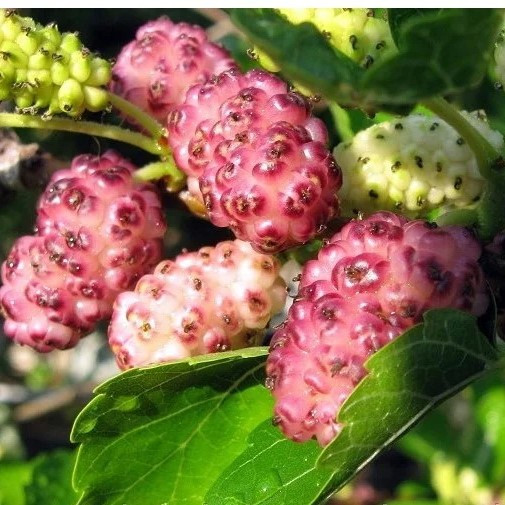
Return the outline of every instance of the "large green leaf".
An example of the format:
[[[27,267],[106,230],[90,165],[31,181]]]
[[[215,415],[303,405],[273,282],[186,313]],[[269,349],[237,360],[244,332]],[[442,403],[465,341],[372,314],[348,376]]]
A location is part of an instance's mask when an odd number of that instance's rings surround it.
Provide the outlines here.
[[[314,441],[298,444],[284,437],[278,428],[273,426],[271,420],[267,420],[252,432],[248,441],[248,447],[222,474],[205,498],[204,505],[286,505],[290,504],[305,505],[315,503],[318,498],[331,492],[330,480],[333,474],[333,470],[318,468],[317,461],[321,453],[321,447]]]
[[[398,40],[402,31],[404,24],[412,18],[430,14],[435,11],[441,11],[441,9],[421,8],[391,8],[387,10],[387,17],[391,33],[396,44],[398,44]]]
[[[398,29],[398,54],[371,67],[365,75],[361,85],[369,100],[378,103],[382,102],[396,104],[412,103],[439,94],[449,94],[477,85],[482,79],[487,69],[502,18],[496,10],[488,9],[446,9],[435,12],[411,17]]]
[[[443,309],[426,312],[423,324],[416,326],[374,355],[365,363],[369,373],[343,405],[338,418],[344,427],[339,436],[322,451],[314,442],[299,444],[286,440],[271,426],[265,423],[251,434],[248,448],[223,473],[206,497],[205,505],[277,505],[281,503],[303,505],[320,503],[323,498],[341,487],[388,445],[402,435],[436,405],[451,396],[495,365],[497,354],[485,336],[478,329],[475,318],[465,313],[449,309]]]
[[[34,461],[31,482],[25,487],[26,505],[73,505],[77,502],[78,496],[72,486],[72,476],[76,455],[74,451],[58,450],[53,452],[39,456]]]
[[[206,492],[224,469],[247,447],[246,436],[261,422],[272,414],[272,399],[262,384],[264,379],[263,370],[267,351],[264,347],[247,350],[206,356],[170,364],[128,371],[100,386],[97,390],[98,395],[81,413],[76,421],[72,435],[73,441],[81,443],[74,476],[74,485],[82,494],[79,505],[159,505],[163,503],[192,505],[201,505]]]
[[[492,52],[501,21],[499,11],[491,9],[460,9],[406,10],[392,11],[393,34],[398,44],[398,53],[374,64],[366,71],[331,45],[312,23],[305,23],[295,26],[271,9],[232,9],[232,20],[259,48],[267,53],[279,66],[288,78],[343,105],[359,105],[365,108],[374,108],[382,106],[396,107],[411,104],[436,95],[456,92],[477,85],[485,74]]]
[[[334,49],[327,40],[312,23],[305,23],[295,26],[288,21],[274,10],[265,8],[243,9],[231,9],[231,16],[236,25],[247,34],[251,41],[264,51],[275,61],[280,65],[284,73],[290,78],[328,97],[338,97],[346,102],[352,102],[355,88],[364,70],[345,55]]]

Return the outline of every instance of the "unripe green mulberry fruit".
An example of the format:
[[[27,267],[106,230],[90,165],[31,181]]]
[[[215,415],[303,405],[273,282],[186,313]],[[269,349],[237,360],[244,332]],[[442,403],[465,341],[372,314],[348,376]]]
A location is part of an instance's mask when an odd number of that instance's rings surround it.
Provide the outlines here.
[[[343,215],[354,215],[360,212],[369,214],[377,210],[395,210],[410,217],[422,215],[432,209],[442,207],[449,209],[466,207],[479,200],[485,182],[479,172],[476,159],[471,149],[453,128],[437,117],[413,114],[406,117],[380,123],[360,132],[349,142],[344,142],[335,147],[334,156],[343,173],[343,185],[340,193]],[[502,135],[490,128],[482,111],[462,114],[496,149],[501,149],[504,143]]]
[[[366,69],[376,61],[391,53],[395,48],[387,22],[383,19],[375,18],[372,9],[317,8],[291,9],[277,9],[287,20],[296,25],[306,22],[311,22],[323,33],[327,36],[330,44]],[[279,71],[277,65],[266,55],[260,51],[255,50],[261,65],[270,71]]]
[[[108,105],[107,93],[102,87],[108,84],[111,76],[110,63],[91,54],[82,44],[77,34],[73,33],[61,34],[54,23],[43,27],[30,18],[22,17],[9,10],[3,9],[0,12],[0,100],[13,100],[21,112],[34,112],[42,108],[47,108],[47,115],[65,113],[73,117],[79,116],[87,109],[91,111],[104,110]]]

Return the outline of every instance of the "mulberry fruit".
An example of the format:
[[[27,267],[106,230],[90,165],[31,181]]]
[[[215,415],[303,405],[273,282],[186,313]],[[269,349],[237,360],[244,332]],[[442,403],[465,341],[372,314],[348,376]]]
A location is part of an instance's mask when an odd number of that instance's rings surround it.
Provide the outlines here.
[[[252,70],[244,75],[234,69],[223,73],[206,84],[193,86],[188,92],[184,104],[173,111],[168,117],[169,139],[177,164],[188,176],[188,187],[193,196],[203,202],[212,223],[221,227],[229,226],[239,239],[249,241],[259,252],[272,253],[310,240],[327,221],[338,214],[339,204],[336,192],[341,184],[341,173],[331,154],[326,148],[327,132],[321,120],[310,116],[308,104],[301,95],[291,92],[282,80],[262,70]]]
[[[74,159],[70,168],[55,172],[38,205],[37,236],[26,236],[17,241],[2,268],[3,285],[0,289],[0,304],[6,317],[4,328],[7,335],[19,343],[28,345],[42,352],[72,347],[101,320],[110,316],[114,300],[118,293],[133,286],[138,279],[156,265],[161,256],[161,241],[165,228],[160,201],[153,186],[146,184],[137,184],[131,179],[134,166],[110,150],[101,157],[83,155]]]
[[[19,16],[13,11],[2,9],[0,13],[0,100],[13,100],[20,111],[34,113],[40,109],[47,109],[46,115],[64,113],[78,118],[86,109],[95,112],[106,109],[109,103],[107,91],[101,87],[108,84],[111,77],[110,62],[94,55],[84,47],[76,33],[60,33],[56,25],[51,24],[44,27],[36,23],[33,19]]]
[[[246,347],[260,343],[263,330],[273,314],[282,309],[286,296],[285,283],[279,275],[280,266],[274,257],[257,253],[247,243],[236,240],[219,243],[216,247],[205,247],[196,252],[180,254],[175,260],[162,261],[151,275],[147,275],[140,279],[134,291],[122,293],[116,300],[109,330],[109,342],[119,365],[123,369],[185,358],[191,356]]]
[[[362,212],[369,214],[376,210],[395,210],[410,217],[417,217],[434,208],[459,208],[468,206],[478,200],[486,182],[479,172],[477,161],[471,149],[452,127],[439,118],[414,114],[403,118],[380,123],[360,132],[349,142],[343,142],[335,148],[334,155],[342,170],[344,182],[340,193],[344,215]],[[463,113],[466,119],[496,148],[501,149],[504,143],[502,135],[490,128],[483,112]]]
[[[271,389],[276,400],[274,421],[288,437],[296,441],[304,441],[313,437],[324,447],[342,430],[337,415],[340,407],[366,373],[363,365],[367,357],[420,321],[424,312],[429,309],[447,307],[464,310],[478,316],[486,310],[488,301],[483,273],[477,262],[481,252],[479,243],[467,229],[457,226],[434,228],[423,221],[413,221],[384,211],[362,221],[356,220],[349,223],[322,248],[317,259],[309,261],[303,269],[298,298],[291,308],[286,323],[274,335],[268,360],[266,385]]]
[[[213,76],[236,66],[226,50],[208,40],[204,30],[198,26],[185,23],[173,23],[167,18],[162,18],[147,23],[138,29],[135,39],[123,48],[113,69],[111,88],[113,92],[122,96],[165,124],[167,115],[172,109],[182,103],[188,88],[197,83],[203,83]]]

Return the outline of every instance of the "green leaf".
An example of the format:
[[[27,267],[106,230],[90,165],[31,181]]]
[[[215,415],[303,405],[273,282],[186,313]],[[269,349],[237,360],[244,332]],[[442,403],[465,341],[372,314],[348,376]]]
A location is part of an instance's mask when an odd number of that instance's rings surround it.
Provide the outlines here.
[[[387,17],[391,33],[396,44],[398,44],[398,40],[402,30],[403,25],[412,18],[422,16],[433,13],[434,11],[438,12],[442,9],[418,8],[392,8],[387,10]]]
[[[415,326],[398,339],[375,354],[367,362],[366,366],[370,373],[342,406],[338,418],[345,426],[341,433],[323,452],[320,459],[322,465],[334,467],[341,476],[349,472],[347,468],[358,468],[414,425],[435,406],[450,397],[480,376],[494,364],[497,358],[497,353],[479,329],[475,318],[469,314],[451,309],[430,310],[424,314],[424,324]],[[360,444],[356,451],[355,444]]]
[[[268,505],[291,504],[302,505],[316,503],[319,497],[326,494],[328,483],[333,473],[331,469],[321,469],[316,466],[322,448],[314,441],[298,444],[284,437],[278,428],[273,426],[271,420],[267,420],[253,431],[248,440],[248,447],[222,474],[205,498],[204,505]]]
[[[24,486],[29,482],[31,474],[31,464],[26,462],[0,462],[0,505],[26,505],[25,499]]]
[[[72,486],[72,476],[76,455],[75,451],[58,450],[47,454],[44,454],[35,459],[33,469],[31,482],[25,487],[26,499],[26,505],[73,505],[77,502],[78,496]]]
[[[269,55],[274,61],[280,65],[284,73],[291,79],[303,85],[328,97],[339,98],[347,102],[352,102],[353,91],[364,70],[344,54],[334,49],[327,40],[312,23],[303,23],[296,26],[292,24],[274,10],[265,8],[243,9],[231,9],[231,17],[234,22],[249,38],[254,44]]]
[[[285,439],[267,421],[250,435],[249,448],[226,469],[206,497],[205,505],[276,505],[280,503],[314,504],[340,488],[365,466],[383,449],[408,430],[436,405],[452,395],[483,374],[496,363],[497,353],[478,328],[474,316],[448,308],[426,312],[423,323],[414,327],[370,358],[366,364],[369,373],[343,405],[338,418],[344,426],[339,436],[322,451],[314,442],[298,444]]]
[[[359,106],[367,110],[386,106],[390,109],[409,104],[437,95],[455,93],[478,84],[484,76],[494,48],[494,44],[502,18],[496,9],[437,9],[407,12],[401,9],[392,13],[390,22],[398,45],[398,53],[375,63],[367,71],[331,45],[312,23],[292,24],[273,10],[261,9],[232,9],[231,15],[234,22],[260,49],[268,54],[279,66],[286,77],[342,105]]]
[[[163,503],[192,505],[201,505],[206,492],[224,469],[247,447],[246,437],[258,424],[272,415],[273,406],[271,396],[263,385],[266,348],[254,348],[246,350],[205,356],[164,365],[128,371],[98,387],[98,394],[77,418],[72,435],[73,441],[81,443],[74,475],[74,485],[82,494],[79,505],[159,505]]]
[[[368,99],[376,103],[402,104],[411,103],[440,94],[450,94],[478,84],[485,75],[502,18],[496,9],[445,9],[420,16],[412,16],[399,27],[397,35],[399,53],[391,58],[378,62],[367,71],[362,81],[361,86]]]

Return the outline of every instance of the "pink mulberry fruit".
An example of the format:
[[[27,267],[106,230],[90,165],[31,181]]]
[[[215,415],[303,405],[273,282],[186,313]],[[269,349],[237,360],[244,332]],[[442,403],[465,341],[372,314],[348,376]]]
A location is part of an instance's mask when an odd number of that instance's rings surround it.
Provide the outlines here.
[[[164,123],[169,112],[183,102],[187,90],[196,83],[204,82],[214,75],[234,67],[235,64],[226,50],[208,40],[204,30],[199,26],[182,23],[175,24],[167,18],[162,18],[147,23],[138,29],[135,39],[123,48],[113,69],[111,88],[113,92],[120,95]]]
[[[188,92],[184,104],[173,111],[168,118],[169,140],[177,164],[188,176],[188,188],[194,197],[202,199],[212,224],[222,227],[229,226],[240,240],[248,240],[257,251],[271,253],[305,242],[312,238],[327,221],[339,213],[339,204],[336,194],[341,185],[341,172],[327,148],[327,131],[321,120],[311,117],[308,103],[301,95],[289,91],[287,84],[277,77],[262,70],[252,70],[244,75],[237,70],[230,70],[202,85],[194,85]]]
[[[324,447],[342,430],[337,418],[339,408],[365,374],[363,364],[369,356],[421,320],[423,313],[429,309],[447,307],[464,310],[478,316],[486,310],[488,301],[483,274],[477,262],[481,252],[480,245],[467,229],[455,226],[434,229],[422,220],[411,221],[391,213],[381,212],[361,221],[351,221],[321,249],[317,259],[307,263],[303,270],[298,298],[291,308],[285,325],[274,334],[267,364],[267,384],[276,399],[274,422],[279,425],[286,436],[296,441],[304,441],[313,437]]]
[[[101,157],[86,155],[75,157],[70,168],[55,173],[38,204],[37,236],[19,238],[2,267],[3,286],[0,290],[0,303],[6,318],[5,333],[19,343],[28,345],[42,352],[72,347],[101,320],[110,316],[114,300],[118,293],[133,286],[138,279],[156,265],[161,256],[161,239],[166,228],[159,199],[153,186],[133,182],[132,175],[135,167],[110,150]]]
[[[248,243],[237,241],[220,242],[216,247],[205,247],[196,252],[180,254],[174,261],[169,260],[161,262],[156,268],[153,274],[142,277],[133,291],[122,293],[116,300],[109,330],[109,342],[119,365],[123,369],[156,363],[167,362],[196,355],[236,349],[259,344],[263,331],[271,317],[284,306],[286,291],[284,282],[279,275],[280,266],[274,257],[255,252]]]

